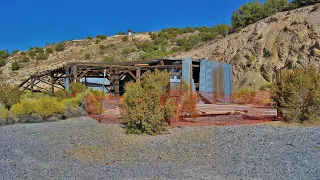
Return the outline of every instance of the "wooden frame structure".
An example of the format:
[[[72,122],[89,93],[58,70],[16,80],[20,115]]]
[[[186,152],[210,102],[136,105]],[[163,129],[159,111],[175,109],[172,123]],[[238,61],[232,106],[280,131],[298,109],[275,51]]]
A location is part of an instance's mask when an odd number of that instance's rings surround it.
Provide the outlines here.
[[[21,90],[40,91],[46,91],[53,95],[55,93],[55,89],[64,89],[69,90],[69,84],[72,82],[80,82],[81,79],[85,77],[103,78],[103,74],[106,69],[106,77],[110,82],[109,88],[111,93],[118,95],[120,94],[120,83],[121,79],[125,76],[131,76],[133,80],[138,81],[143,77],[143,73],[149,70],[157,69],[161,70],[165,69],[170,70],[173,68],[182,68],[182,63],[183,59],[177,59],[173,60],[169,59],[159,59],[157,60],[144,60],[132,62],[114,63],[83,62],[73,62],[65,64],[64,66],[56,69],[48,70],[42,72],[31,76],[26,80],[20,84]],[[192,66],[199,68],[199,61],[195,61]],[[180,74],[176,74],[174,75],[180,76]]]

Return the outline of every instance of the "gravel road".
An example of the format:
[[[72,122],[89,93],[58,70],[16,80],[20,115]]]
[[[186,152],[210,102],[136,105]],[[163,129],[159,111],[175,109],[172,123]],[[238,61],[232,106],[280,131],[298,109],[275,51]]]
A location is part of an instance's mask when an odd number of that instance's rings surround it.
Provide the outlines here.
[[[99,124],[94,120],[88,117],[80,117],[56,122],[33,124],[19,124],[0,127],[0,179],[143,179],[284,179],[320,179],[320,127],[279,127],[264,125],[213,126],[201,127],[186,127],[170,129],[169,133],[157,136],[139,135],[127,135],[119,125]]]

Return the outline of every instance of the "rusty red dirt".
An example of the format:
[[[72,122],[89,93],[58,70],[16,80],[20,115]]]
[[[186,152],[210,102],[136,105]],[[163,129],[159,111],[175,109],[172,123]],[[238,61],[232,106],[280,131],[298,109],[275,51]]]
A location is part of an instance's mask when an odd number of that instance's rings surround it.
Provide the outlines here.
[[[276,114],[276,110],[266,106],[249,105],[231,104],[224,105],[222,104],[198,104],[198,109],[203,115],[195,119],[185,120],[173,119],[175,118],[170,119],[169,124],[171,127],[192,126],[211,126],[209,125],[222,126],[236,125],[247,124],[262,123],[266,122],[273,121]],[[101,124],[122,124],[120,110],[117,106],[113,106],[115,107],[111,109],[109,107],[107,110],[106,108],[101,118],[99,115],[88,115],[91,117],[98,120]],[[241,112],[243,113],[236,113]]]

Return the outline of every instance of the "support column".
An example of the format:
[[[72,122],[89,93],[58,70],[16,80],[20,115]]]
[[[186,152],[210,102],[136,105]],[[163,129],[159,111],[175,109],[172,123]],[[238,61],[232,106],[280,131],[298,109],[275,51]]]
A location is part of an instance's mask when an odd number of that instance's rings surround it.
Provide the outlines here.
[[[69,87],[70,75],[70,67],[67,67],[65,73],[65,77],[66,75],[64,83],[65,89],[65,90],[69,91]]]
[[[34,90],[34,77],[31,77],[30,81],[31,79],[31,91],[33,94]]]
[[[116,68],[115,73],[115,92],[116,96],[120,95],[119,90],[119,72]]]
[[[50,78],[51,76],[51,94],[53,97],[54,93],[54,85],[55,81],[54,77],[54,73],[51,73]]]
[[[276,69],[276,82],[277,86],[281,86],[281,69]],[[283,114],[280,108],[281,104],[280,106],[280,103],[277,103],[277,120],[283,120]]]
[[[141,77],[141,69],[137,69],[136,72],[136,81],[140,81]]]
[[[78,82],[78,70],[77,65],[73,65],[72,69],[73,75],[73,82]]]

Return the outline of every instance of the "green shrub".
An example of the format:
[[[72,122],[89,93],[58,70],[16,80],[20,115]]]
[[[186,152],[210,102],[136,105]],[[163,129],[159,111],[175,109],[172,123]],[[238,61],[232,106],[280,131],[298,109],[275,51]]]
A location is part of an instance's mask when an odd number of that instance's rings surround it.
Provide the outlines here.
[[[57,100],[56,98],[48,97],[43,97],[45,98],[37,99],[25,99],[21,100],[21,102],[17,104],[15,104],[11,107],[10,112],[16,117],[22,116],[25,115],[30,115],[35,114],[41,116],[42,118],[46,118],[53,117],[59,115],[63,115],[65,112],[65,107],[63,103],[58,101]]]
[[[164,103],[161,102],[162,98],[166,95],[169,89],[169,80],[171,75],[169,72],[156,70],[154,73],[149,71],[144,74],[144,78],[140,81],[136,82],[130,82],[126,84],[125,89],[125,93],[123,97],[123,104],[121,105],[123,116],[123,120],[126,124],[126,128],[128,133],[138,133],[158,134],[166,130],[168,125],[168,120],[173,114],[173,109],[174,107],[172,99],[166,98]]]
[[[129,40],[128,36],[124,36],[122,39],[123,42],[127,42]]]
[[[30,61],[30,58],[26,56],[22,56],[19,61],[19,62],[24,63],[26,63]]]
[[[115,57],[113,56],[105,56],[103,60],[105,62],[114,62],[115,61]]]
[[[79,82],[76,83],[71,83],[70,86],[70,90],[71,94],[79,93],[84,92],[89,88],[85,85]]]
[[[64,90],[59,90],[55,92],[55,96],[58,100],[62,100],[65,99],[70,98],[71,95],[68,91]]]
[[[84,57],[86,60],[90,59],[91,55],[90,53],[86,53]]]
[[[60,44],[57,44],[55,48],[56,50],[57,51],[61,51],[65,50],[65,47],[63,43],[58,43]]]
[[[44,52],[43,48],[38,47],[34,47],[34,51],[37,53],[44,53]]]
[[[0,50],[0,59],[5,59],[9,57],[10,55],[9,51],[7,50]]]
[[[19,87],[12,85],[4,83],[1,83],[0,86],[0,104],[2,104],[7,108],[9,109],[12,105],[18,103],[20,100],[20,96],[21,98],[22,93],[19,89]]]
[[[39,53],[36,57],[36,60],[46,60],[48,58],[47,54],[46,54],[42,52],[43,53]]]
[[[320,80],[319,82],[320,76],[319,71],[312,67],[305,69],[296,69],[292,70],[282,71],[282,81],[280,86],[274,86],[273,92],[274,96],[272,97],[275,102],[277,106],[283,113],[285,120],[290,121],[298,121],[302,122],[304,121],[313,120],[320,116]]]
[[[19,51],[20,53],[20,51],[16,49],[17,50],[13,50],[12,53],[12,55],[17,54]]]
[[[100,39],[96,39],[95,44],[98,44],[102,41]]]
[[[96,38],[103,40],[104,40],[108,37],[107,36],[99,34],[99,35],[96,36]]]
[[[121,32],[117,33],[117,35],[126,35],[126,33],[124,32]]]
[[[45,52],[46,54],[50,54],[53,53],[53,49],[51,48],[46,48]]]
[[[0,67],[2,67],[6,65],[6,61],[4,59],[0,59]]]
[[[16,61],[15,61],[11,63],[11,69],[14,71],[19,70],[20,67],[18,62]]]
[[[27,55],[26,52],[23,51],[19,54],[24,56]]]
[[[264,84],[260,87],[260,90],[271,90],[273,88],[274,84],[275,83],[269,82],[268,82]]]
[[[131,53],[131,49],[129,48],[123,48],[122,51],[122,55],[126,55],[125,56],[130,54]]]
[[[28,55],[32,58],[34,58],[36,56],[36,52],[32,51],[31,49],[28,53]]]
[[[106,48],[106,46],[104,45],[100,45],[99,48],[101,50],[105,50]]]
[[[9,116],[9,112],[8,109],[4,108],[1,108],[0,106],[0,125],[3,125],[7,124],[7,120]]]
[[[90,40],[94,38],[91,36],[89,36],[85,39],[89,39]]]

